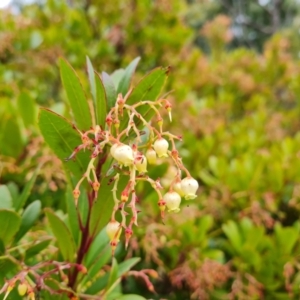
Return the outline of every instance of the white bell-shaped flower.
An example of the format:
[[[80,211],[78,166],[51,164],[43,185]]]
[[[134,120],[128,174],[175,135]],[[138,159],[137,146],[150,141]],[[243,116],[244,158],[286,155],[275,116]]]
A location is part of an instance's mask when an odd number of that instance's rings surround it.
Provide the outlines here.
[[[122,227],[120,227],[120,223],[117,221],[110,221],[107,225],[106,227],[106,231],[108,236],[111,242],[113,240],[118,242],[122,231]]]
[[[143,155],[137,158],[135,163],[137,170],[141,173],[146,173],[147,171],[147,158]]]
[[[111,151],[110,152],[113,157],[117,160],[120,165],[128,166],[133,164],[134,158],[133,151],[131,147],[127,145],[123,144],[118,144],[116,147],[115,145],[111,147]]]
[[[197,197],[196,193],[198,189],[199,186],[197,181],[194,178],[190,177],[185,177],[181,182],[181,188],[183,195],[187,201],[188,200],[193,199]]]
[[[155,150],[151,148],[150,148],[146,151],[146,155],[145,153],[147,159],[149,163],[150,164],[151,164],[155,165],[156,163],[157,158]]]
[[[168,150],[169,144],[167,140],[163,138],[160,138],[156,140],[153,145],[154,149],[159,157],[166,157],[168,156],[167,152]]]
[[[180,207],[181,199],[180,195],[176,192],[172,191],[173,192],[167,192],[163,197],[163,199],[165,202],[169,212],[179,212],[180,210],[179,205]]]

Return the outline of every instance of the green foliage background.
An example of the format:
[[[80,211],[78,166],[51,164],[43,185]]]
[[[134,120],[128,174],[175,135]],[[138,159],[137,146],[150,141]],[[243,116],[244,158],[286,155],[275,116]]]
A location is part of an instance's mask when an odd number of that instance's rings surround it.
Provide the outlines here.
[[[16,220],[10,227],[9,237],[0,236],[4,244],[16,234],[15,240],[24,236],[28,241],[38,239],[41,230],[50,233],[42,208],[50,208],[64,218],[70,198],[64,164],[51,152],[42,139],[37,124],[39,106],[50,108],[68,119],[72,119],[59,76],[58,60],[61,56],[66,58],[76,70],[86,91],[88,87],[86,72],[86,54],[96,70],[111,73],[116,69],[126,67],[136,56],[142,56],[133,81],[138,81],[144,73],[158,66],[172,66],[166,90],[173,92],[168,96],[173,105],[173,122],[165,124],[171,130],[183,136],[183,143],[178,144],[185,164],[200,185],[199,198],[182,207],[180,214],[168,216],[163,225],[148,185],[141,188],[141,220],[128,251],[120,250],[119,259],[139,256],[141,260],[135,268],[155,268],[159,273],[159,278],[153,281],[157,295],[146,291],[142,283],[129,277],[122,284],[124,293],[137,293],[149,299],[298,299],[300,282],[299,230],[300,192],[300,102],[300,72],[298,34],[292,24],[268,38],[265,43],[261,42],[261,52],[232,45],[230,21],[225,15],[214,18],[222,9],[209,6],[208,1],[190,4],[180,0],[172,1],[94,1],[69,5],[61,1],[49,0],[45,4],[26,6],[17,14],[0,10],[0,181],[0,209],[15,208],[16,212],[10,212]],[[173,170],[162,164],[154,175],[161,177],[167,185]],[[48,238],[41,242],[39,251],[55,243]],[[6,275],[6,265],[0,265],[0,284]],[[205,52],[197,46],[197,41],[205,41]],[[29,248],[26,259],[38,253]],[[197,16],[194,12],[203,8],[206,14]],[[0,218],[0,226],[7,224],[5,216]],[[23,222],[30,225],[18,231]],[[112,77],[117,81],[119,75],[116,71]],[[0,243],[0,256],[4,251],[4,246]]]

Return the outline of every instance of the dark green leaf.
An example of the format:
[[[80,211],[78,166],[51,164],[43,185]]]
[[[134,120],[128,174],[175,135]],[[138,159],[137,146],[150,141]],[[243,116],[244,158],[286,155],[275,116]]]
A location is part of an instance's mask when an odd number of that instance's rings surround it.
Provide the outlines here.
[[[127,272],[142,259],[138,258],[140,257],[133,257],[119,264],[118,272],[118,276],[120,277],[122,276]]]
[[[33,226],[39,215],[41,210],[41,203],[39,200],[35,200],[37,201],[32,202],[25,210],[21,218],[21,223],[20,228],[16,236],[14,242],[18,242],[23,235]]]
[[[22,208],[25,204],[29,196],[35,182],[40,169],[40,167],[38,167],[34,172],[30,179],[29,180],[26,184],[22,192],[19,197],[15,199],[14,204],[14,206],[17,211]]]
[[[130,87],[131,80],[136,68],[138,63],[139,63],[140,57],[137,57],[128,65],[119,83],[118,87],[117,92],[122,94],[124,97],[128,91]]]
[[[23,92],[19,95],[18,100],[18,107],[24,123],[25,127],[27,127],[36,123],[36,109],[35,102],[27,93]]]
[[[1,209],[0,212],[0,229],[1,227],[0,234],[0,239],[7,245],[19,229],[21,221],[21,219],[19,215],[13,211]]]
[[[45,209],[45,212],[50,224],[51,230],[52,228],[53,233],[57,240],[58,246],[62,254],[63,258],[67,261],[71,262],[74,260],[74,256],[76,251],[75,247],[75,243],[69,230],[65,223],[56,215],[49,209]]]
[[[60,58],[60,72],[63,85],[67,94],[68,99],[73,112],[74,118],[77,125],[81,130],[88,130],[92,125],[92,120],[90,111],[89,106],[79,79],[76,74],[72,67],[64,60]]]
[[[50,147],[58,157],[62,160],[70,156],[73,151],[75,147],[79,146],[82,142],[79,134],[74,130],[72,125],[64,118],[46,109],[40,109],[39,124],[43,137]],[[79,179],[86,170],[89,160],[89,153],[81,151],[76,155],[76,162],[70,161],[63,164]]]
[[[114,85],[112,80],[108,74],[104,72],[102,72],[102,81],[105,89],[107,100],[107,111],[109,111],[115,104],[117,98],[117,94],[116,89]]]

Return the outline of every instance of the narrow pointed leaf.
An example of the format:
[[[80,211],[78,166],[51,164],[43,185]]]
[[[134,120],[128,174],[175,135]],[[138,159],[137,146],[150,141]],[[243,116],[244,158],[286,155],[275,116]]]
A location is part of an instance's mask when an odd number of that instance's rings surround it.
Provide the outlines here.
[[[107,111],[109,111],[115,104],[117,96],[117,92],[113,82],[111,78],[107,73],[103,72],[102,73],[102,81],[105,89],[107,100]]]
[[[62,58],[59,62],[60,66],[60,71],[61,77],[67,96],[69,102],[73,113],[76,124],[81,130],[88,130],[92,125],[92,120],[90,111],[89,106],[79,79],[76,74],[72,67],[64,60]]]
[[[117,92],[122,94],[124,97],[128,91],[129,90],[132,78],[133,75],[138,64],[140,60],[140,57],[137,57],[128,65],[119,83],[118,87]]]
[[[58,246],[61,252],[64,259],[69,262],[73,261],[75,252],[76,251],[75,247],[75,243],[69,230],[65,223],[56,215],[49,209],[45,209],[45,212],[50,224],[53,233],[57,240]]]
[[[40,169],[40,167],[38,167],[34,172],[30,179],[29,180],[26,184],[22,192],[19,197],[15,199],[14,204],[14,206],[17,211],[22,208],[25,204],[29,196],[35,182]]]
[[[27,207],[22,215],[21,219],[21,223],[20,228],[17,234],[16,234],[14,242],[18,242],[24,235],[34,224],[39,216],[41,211],[41,202],[38,200],[37,200],[33,202]]]
[[[64,160],[71,155],[75,148],[82,143],[80,136],[76,130],[74,130],[73,125],[64,118],[57,114],[47,109],[41,109],[39,117],[39,126],[43,136],[45,140],[50,147],[58,157],[62,160]],[[85,171],[89,161],[89,153],[81,151],[76,155],[76,162],[72,161],[64,162],[64,166],[67,168],[79,179]]]
[[[96,92],[95,107],[97,124],[102,126],[103,128],[105,127],[105,123],[107,111],[107,98],[105,89],[102,81],[99,75],[96,72],[95,77]]]

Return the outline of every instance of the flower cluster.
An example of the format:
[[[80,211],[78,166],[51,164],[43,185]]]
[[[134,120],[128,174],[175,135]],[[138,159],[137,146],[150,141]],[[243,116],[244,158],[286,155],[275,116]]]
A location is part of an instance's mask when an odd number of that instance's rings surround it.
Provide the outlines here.
[[[189,172],[184,166],[175,145],[175,140],[181,140],[181,137],[174,135],[167,131],[163,131],[163,119],[159,111],[160,107],[164,106],[167,111],[171,121],[171,103],[165,99],[159,99],[155,101],[141,101],[132,105],[126,104],[130,92],[124,97],[119,93],[115,105],[107,114],[105,129],[98,125],[85,132],[78,131],[81,136],[82,144],[77,147],[68,159],[73,158],[78,151],[87,149],[91,151],[91,159],[84,175],[77,184],[73,192],[76,203],[80,195],[80,185],[86,178],[94,191],[95,199],[101,186],[95,171],[96,160],[99,154],[110,154],[115,163],[111,166],[118,172],[110,179],[113,184],[112,192],[114,203],[114,207],[110,221],[105,229],[110,239],[113,253],[117,245],[123,228],[125,232],[126,248],[133,233],[133,225],[138,226],[138,216],[136,186],[141,181],[148,182],[156,192],[158,197],[158,205],[163,219],[166,209],[170,212],[179,212],[182,197],[187,200],[195,198],[198,187],[198,182],[192,178]],[[168,191],[163,195],[160,180],[151,178],[147,175],[148,165],[156,165],[158,158],[169,158],[175,166],[177,171]],[[127,175],[128,181],[124,189],[119,190],[120,175]],[[154,127],[146,117],[152,113],[156,115],[157,121]],[[122,215],[118,222],[116,217],[117,211]],[[148,113],[142,113],[147,107]],[[181,179],[183,173],[186,177]]]

